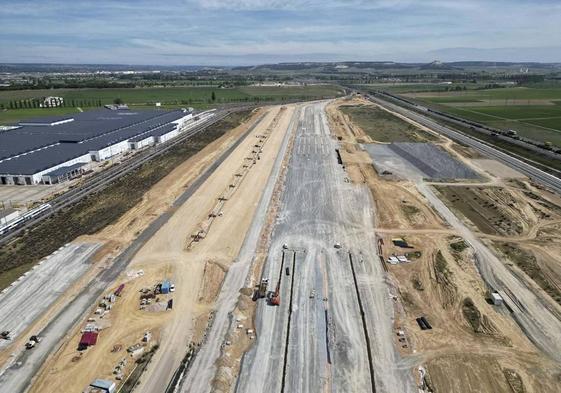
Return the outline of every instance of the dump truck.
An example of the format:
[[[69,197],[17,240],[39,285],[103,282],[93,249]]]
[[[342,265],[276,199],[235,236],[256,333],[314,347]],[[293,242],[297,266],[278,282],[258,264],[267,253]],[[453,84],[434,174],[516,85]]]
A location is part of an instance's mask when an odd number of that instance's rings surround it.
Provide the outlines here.
[[[267,292],[269,281],[269,280],[265,278],[263,279],[262,279],[260,284],[258,288],[258,298],[265,298],[267,294]]]

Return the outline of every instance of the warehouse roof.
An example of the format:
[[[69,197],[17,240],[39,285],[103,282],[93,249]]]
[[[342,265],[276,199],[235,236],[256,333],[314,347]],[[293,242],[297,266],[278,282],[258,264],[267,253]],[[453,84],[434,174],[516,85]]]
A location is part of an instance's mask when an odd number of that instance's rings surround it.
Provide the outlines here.
[[[142,141],[148,138],[152,138],[154,136],[150,133],[144,133],[142,134],[129,139],[129,142],[137,142]]]
[[[30,175],[64,163],[72,159],[88,154],[89,150],[84,145],[74,144],[57,144],[51,147],[44,149],[38,151],[0,162],[0,174],[23,175]]]
[[[175,120],[185,115],[180,111],[144,110],[140,111],[120,110],[115,111],[104,109],[74,114],[74,121],[53,126],[24,126],[8,131],[0,132],[0,159],[11,157],[40,148],[52,145],[58,142],[67,141],[78,142],[126,128],[135,127],[149,121],[164,123]]]
[[[26,120],[19,122],[20,125],[33,125],[37,126],[46,125],[55,125],[58,123],[74,121],[74,116],[70,115],[60,115],[58,116],[50,116],[38,117]]]
[[[55,126],[31,126],[0,133],[0,174],[21,175],[31,175],[68,161],[88,154],[92,151],[97,151],[120,142],[143,135],[150,135],[161,130],[175,127],[171,122],[179,119],[186,115],[181,111],[119,111],[98,110],[77,114],[75,121]]]
[[[156,129],[151,132],[151,134],[155,136],[159,136],[164,135],[176,129],[176,126],[173,124],[169,124],[162,127]]]

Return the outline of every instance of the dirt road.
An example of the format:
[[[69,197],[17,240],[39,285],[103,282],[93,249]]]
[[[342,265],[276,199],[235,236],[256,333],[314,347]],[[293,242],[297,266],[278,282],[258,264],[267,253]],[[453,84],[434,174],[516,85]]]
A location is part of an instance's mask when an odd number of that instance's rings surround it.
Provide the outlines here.
[[[512,315],[533,343],[546,353],[557,362],[561,362],[561,323],[550,310],[548,305],[544,302],[512,273],[452,212],[434,193],[426,184],[419,182],[417,186],[419,190],[446,221],[474,248],[477,258],[479,271],[485,281],[502,294],[508,304],[514,311]]]

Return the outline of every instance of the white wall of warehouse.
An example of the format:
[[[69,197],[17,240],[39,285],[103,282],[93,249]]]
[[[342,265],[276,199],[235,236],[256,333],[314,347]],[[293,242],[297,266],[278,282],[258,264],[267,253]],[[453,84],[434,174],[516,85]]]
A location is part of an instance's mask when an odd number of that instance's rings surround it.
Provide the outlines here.
[[[91,151],[90,154],[95,161],[102,161],[110,158],[114,156],[130,150],[129,140],[126,140],[109,146],[97,151]]]
[[[140,149],[144,147],[152,145],[156,142],[154,136],[150,136],[146,138],[138,141],[132,142],[130,142],[130,149]]]
[[[158,136],[157,139],[158,143],[163,143],[177,136],[179,133],[178,129],[175,129],[165,134]]]
[[[177,124],[180,129],[186,122],[187,122],[193,118],[193,114],[191,113],[190,113],[185,116],[179,119],[172,122],[173,123]]]
[[[34,184],[39,184],[42,180],[42,176],[56,169],[66,166],[68,166],[79,163],[88,163],[92,161],[89,153],[85,155],[81,156],[60,164],[49,168],[40,172],[38,172],[32,175],[32,180]]]

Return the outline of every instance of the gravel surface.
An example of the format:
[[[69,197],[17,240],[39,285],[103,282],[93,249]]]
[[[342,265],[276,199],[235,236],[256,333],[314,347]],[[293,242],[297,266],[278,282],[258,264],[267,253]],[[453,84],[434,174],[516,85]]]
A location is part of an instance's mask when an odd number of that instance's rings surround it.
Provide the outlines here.
[[[243,359],[236,392],[302,392],[343,391],[364,392],[373,391],[372,380],[374,380],[376,392],[417,392],[411,372],[412,365],[403,361],[394,346],[392,325],[393,309],[385,279],[385,274],[376,254],[372,200],[368,188],[345,182],[346,172],[337,162],[335,151],[338,145],[330,134],[325,117],[325,102],[306,105],[299,122],[293,153],[290,161],[278,220],[274,231],[269,255],[262,275],[270,279],[270,290],[274,290],[280,274],[282,278],[280,291],[281,303],[278,307],[268,305],[265,300],[259,300],[255,320],[257,336],[256,343]],[[359,293],[365,310],[366,332],[364,328],[358,301]],[[353,255],[358,289],[355,285],[349,255]],[[291,276],[280,270],[284,258],[284,267],[290,266]],[[372,347],[372,360],[368,355],[367,347]],[[283,246],[286,242],[288,246],[283,259]],[[342,248],[334,248],[335,243],[340,243]]]
[[[244,285],[254,258],[259,238],[267,217],[268,208],[273,195],[273,191],[281,169],[282,162],[287,150],[290,137],[290,132],[293,128],[297,113],[295,113],[292,118],[281,147],[262,195],[250,228],[237,258],[228,271],[223,284],[216,304],[213,324],[207,336],[207,340],[198,353],[193,363],[185,376],[178,392],[192,392],[203,393],[211,390],[211,383],[216,371],[215,363],[220,354],[221,346],[224,342],[228,327],[231,322],[231,315],[236,306],[240,290]]]
[[[431,143],[392,143],[388,147],[402,157],[422,172],[427,178],[436,179],[474,179],[479,178],[479,175],[471,169],[451,156],[443,149]]]
[[[394,175],[401,178],[411,180],[419,180],[423,178],[425,174],[399,155],[392,149],[391,149],[389,144],[363,144],[362,147],[369,153],[372,158],[373,164],[379,174],[383,174]]]

